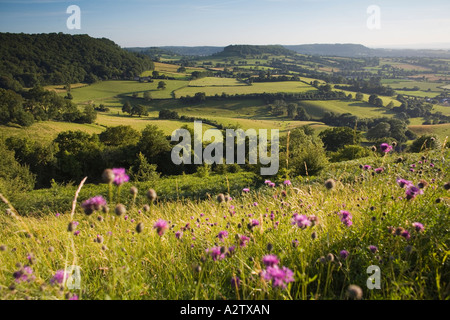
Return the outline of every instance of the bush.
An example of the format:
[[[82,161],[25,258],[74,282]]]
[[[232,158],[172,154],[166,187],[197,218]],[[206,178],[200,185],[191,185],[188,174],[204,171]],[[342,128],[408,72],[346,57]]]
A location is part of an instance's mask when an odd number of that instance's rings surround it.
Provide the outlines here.
[[[443,146],[442,145],[438,137],[434,135],[422,135],[422,136],[413,141],[412,145],[410,146],[409,151],[412,152],[416,153],[427,150],[428,149],[439,149]]]
[[[338,162],[352,160],[366,157],[370,155],[370,154],[369,150],[363,147],[355,145],[347,145],[340,149],[336,152],[331,154],[330,161],[333,162]]]

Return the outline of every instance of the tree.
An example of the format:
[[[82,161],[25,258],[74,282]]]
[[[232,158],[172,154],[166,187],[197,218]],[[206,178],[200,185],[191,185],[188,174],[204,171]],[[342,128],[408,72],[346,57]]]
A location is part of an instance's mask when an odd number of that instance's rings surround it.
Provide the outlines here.
[[[139,149],[151,163],[155,163],[158,158],[162,153],[167,152],[171,149],[170,144],[165,135],[163,131],[154,125],[148,125],[142,132],[141,138],[138,144]]]
[[[158,71],[153,71],[152,73],[152,77],[156,79],[156,77],[157,79],[160,75]]]
[[[140,118],[141,116],[146,114],[146,110],[144,106],[140,105],[134,105],[131,110],[131,115],[137,114]]]
[[[368,103],[373,105],[374,103],[375,105],[375,101],[378,97],[377,95],[373,94],[369,96]]]
[[[391,126],[389,123],[385,122],[381,122],[367,131],[367,138],[370,140],[376,140],[381,138],[390,137],[391,135]]]
[[[409,149],[410,152],[412,152],[416,153],[424,151],[428,149],[437,149],[441,148],[442,145],[438,137],[434,135],[423,135],[418,138],[414,140]]]
[[[160,81],[158,84],[157,90],[158,89],[162,89],[162,90],[166,89],[166,83],[164,81]]]
[[[376,97],[373,104],[378,107],[383,107],[383,100],[381,98],[377,97],[377,99]]]
[[[152,99],[151,92],[149,91],[145,91],[143,95],[144,100],[149,101],[153,100]]]
[[[304,108],[302,106],[298,106],[300,107],[297,107],[297,114],[295,118],[295,120],[305,121],[309,121],[311,118]]]
[[[135,145],[140,141],[141,133],[128,125],[120,125],[118,126],[110,127],[106,128],[106,130],[99,134],[99,138],[102,143],[108,146],[118,146]]]
[[[129,101],[125,101],[127,102],[123,105],[122,110],[123,113],[127,113],[131,114],[132,107]]]
[[[157,165],[149,163],[145,156],[140,152],[139,153],[137,159],[134,165],[130,168],[130,172],[131,177],[134,181],[145,182],[154,181],[158,179],[161,175],[156,171]]]
[[[364,97],[364,95],[362,93],[358,92],[357,92],[355,96],[355,99],[358,101],[362,101]]]
[[[183,66],[182,66],[176,70],[178,71],[176,72],[181,73],[185,73],[186,72],[186,68]]]
[[[294,103],[290,103],[289,105],[288,103],[287,110],[287,114],[289,118],[294,118],[294,113],[298,106],[298,105]]]
[[[320,137],[325,146],[326,150],[331,151],[336,151],[341,148],[347,145],[353,145],[358,144],[361,140],[361,132],[355,131],[348,127],[338,127],[334,128],[323,130],[319,135],[319,139]]]

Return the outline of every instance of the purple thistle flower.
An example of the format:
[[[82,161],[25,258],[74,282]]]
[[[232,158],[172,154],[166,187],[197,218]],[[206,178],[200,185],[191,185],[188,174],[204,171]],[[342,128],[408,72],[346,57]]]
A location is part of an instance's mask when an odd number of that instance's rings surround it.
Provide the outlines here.
[[[378,250],[378,248],[376,246],[372,245],[371,246],[370,244],[369,249],[372,253],[376,253]]]
[[[410,238],[410,235],[409,231],[405,230],[401,233],[401,236],[405,238],[407,240],[411,239]]]
[[[397,182],[400,187],[403,188],[406,186],[406,187],[413,186],[413,183],[411,181],[403,179],[397,179]]]
[[[95,196],[83,202],[81,205],[87,215],[91,215],[94,211],[98,211],[107,206],[107,203],[105,199],[101,196]]]
[[[418,222],[414,222],[412,225],[418,233],[419,232],[420,232],[424,230],[424,228],[423,224]]]
[[[80,234],[80,230],[76,230],[74,233],[75,236],[78,236]]]
[[[182,235],[183,237],[183,232],[179,231],[178,230],[175,234],[175,236],[177,239],[181,239]]]
[[[273,267],[278,265],[279,261],[276,255],[265,255],[262,260],[265,266],[268,267]]]
[[[206,252],[210,254],[214,262],[215,261],[220,260],[225,258],[225,256],[221,251],[220,247],[214,247],[212,248],[206,249]]]
[[[291,181],[290,180],[286,180],[282,183],[285,185],[291,185]]]
[[[251,224],[252,227],[258,226],[260,224],[259,221],[260,220],[252,219]]]
[[[55,213],[57,214],[54,216],[58,217],[62,214],[59,213]]]
[[[269,180],[265,180],[264,184],[269,185],[267,184],[273,183]]]
[[[225,240],[223,239],[228,237],[228,232],[226,231],[220,231],[218,235],[216,236],[222,241],[223,241]]]
[[[118,186],[124,183],[129,181],[129,177],[126,173],[126,170],[123,168],[113,168],[112,171],[113,172],[115,176],[114,180],[114,184]]]
[[[254,201],[253,206],[258,206],[258,204],[259,203],[255,202]]]
[[[265,280],[271,280],[274,288],[280,287],[281,288],[286,288],[286,284],[294,281],[293,274],[293,272],[289,269],[285,267],[279,268],[281,267],[275,266],[273,267],[268,267],[264,272],[263,270],[263,275]]]
[[[169,229],[168,228],[168,226],[167,222],[161,219],[160,219],[154,224],[153,228],[158,230],[157,231],[158,235],[161,236],[164,234],[165,230]]]
[[[379,167],[381,168],[376,168],[374,171],[377,173],[382,173],[384,170],[384,168],[383,168]]]
[[[79,300],[79,297],[75,294],[71,296],[68,300]]]
[[[33,275],[33,271],[31,267],[27,266],[26,266],[13,273],[13,278],[14,276],[16,283],[26,282],[24,281],[29,282],[33,281],[36,277]]]
[[[246,193],[247,193],[251,190],[248,188],[244,188],[242,191]]]
[[[274,188],[276,184],[272,182],[272,183],[269,184],[269,187]]]
[[[417,195],[423,194],[423,190],[415,186],[409,186],[406,190],[406,199],[410,200],[414,199]]]
[[[349,252],[346,250],[341,250],[340,252],[340,256],[343,260],[347,259],[348,255],[349,257]]]
[[[71,275],[67,274],[66,274],[65,270],[61,270],[63,269],[56,271],[55,275],[54,275],[50,281],[51,284],[56,284],[54,283],[61,284],[62,284],[64,280],[64,278],[66,279]]]
[[[239,239],[240,248],[241,247],[245,247],[248,242],[249,242],[250,238],[244,235],[241,235]]]
[[[364,171],[365,169],[366,171],[371,169],[372,167],[369,165],[364,165],[363,167]]]
[[[393,147],[390,145],[386,143],[382,143],[380,146],[380,150],[385,153],[387,153],[391,151]]]
[[[294,215],[292,224],[297,224],[298,227],[302,229],[304,229],[308,227],[309,226],[311,226],[311,222],[306,215],[301,215],[295,214],[297,215]]]
[[[347,226],[351,226],[352,224],[352,217],[351,213],[347,211],[341,210],[339,214],[340,218],[342,223]]]

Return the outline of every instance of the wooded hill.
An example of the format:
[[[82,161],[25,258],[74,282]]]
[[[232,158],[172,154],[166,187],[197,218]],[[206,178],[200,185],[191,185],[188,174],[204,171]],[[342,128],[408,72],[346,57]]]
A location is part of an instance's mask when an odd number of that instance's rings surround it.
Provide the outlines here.
[[[40,34],[26,34],[0,33],[0,75],[1,79],[0,87],[17,91],[17,86],[32,87],[38,84],[42,85],[74,83],[82,82],[92,83],[98,80],[119,79],[131,78],[146,70],[153,69],[153,63],[149,57],[124,50],[112,41],[105,38],[98,39],[85,35],[72,35],[60,33]]]

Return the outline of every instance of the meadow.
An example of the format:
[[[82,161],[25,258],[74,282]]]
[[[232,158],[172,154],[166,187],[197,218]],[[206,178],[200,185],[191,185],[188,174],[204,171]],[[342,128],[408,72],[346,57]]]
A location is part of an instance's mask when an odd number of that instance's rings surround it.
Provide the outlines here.
[[[205,199],[180,198],[176,200],[164,200],[165,194],[171,191],[154,185],[139,185],[136,191],[131,183],[93,186],[80,184],[80,193],[75,192],[75,185],[66,201],[66,209],[61,211],[44,210],[39,214],[25,216],[15,210],[13,201],[4,214],[0,215],[0,259],[0,299],[20,299],[81,299],[248,300],[319,300],[340,299],[391,300],[450,299],[449,239],[449,167],[447,150],[402,155],[399,163],[397,154],[389,154],[330,165],[322,176],[275,181],[273,187],[267,182],[261,186],[238,184],[231,199],[222,195],[230,191],[224,182]],[[65,284],[65,268],[73,265],[81,268],[80,288],[69,289]],[[368,288],[369,266],[376,266],[380,269],[379,288]],[[156,188],[157,200],[152,192],[146,198],[148,188]],[[92,197],[103,194],[102,199]]]

